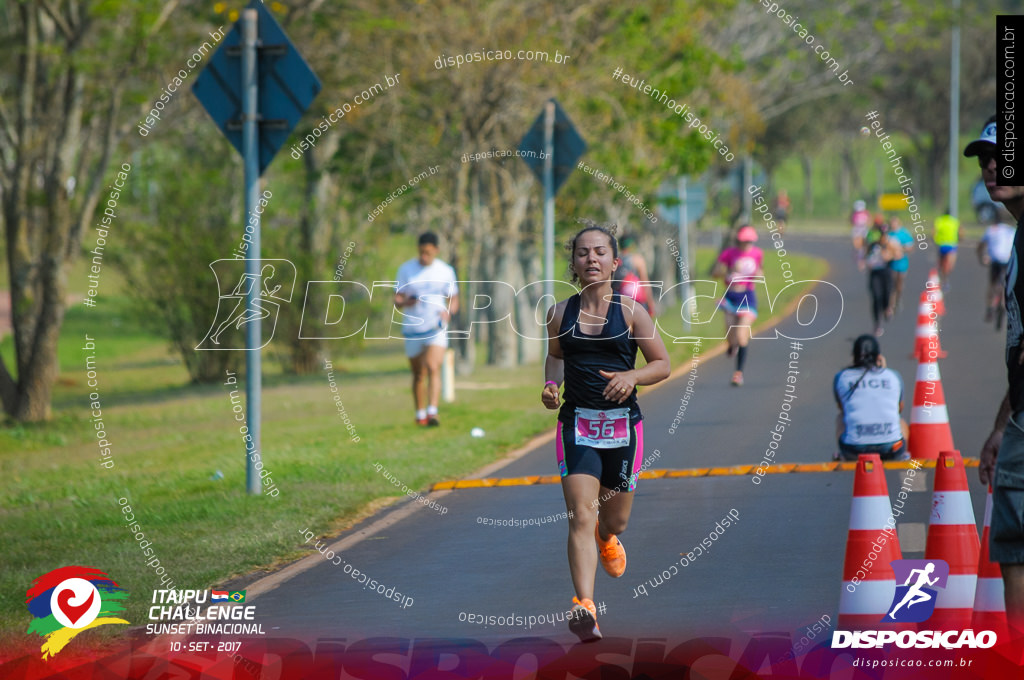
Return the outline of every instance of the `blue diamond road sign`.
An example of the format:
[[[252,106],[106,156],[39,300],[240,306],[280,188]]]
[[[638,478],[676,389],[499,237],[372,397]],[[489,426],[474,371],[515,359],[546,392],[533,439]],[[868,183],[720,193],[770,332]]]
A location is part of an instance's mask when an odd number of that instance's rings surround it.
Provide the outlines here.
[[[248,7],[258,10],[258,36],[257,61],[259,129],[259,174],[263,173],[321,89],[321,83],[262,2],[255,0]],[[242,121],[241,24],[237,21],[200,75],[191,90],[232,145],[242,154]]]
[[[565,112],[556,100],[552,99],[555,105],[555,115],[553,135],[554,156],[553,161],[553,191],[557,193],[560,187],[574,168],[578,160],[586,150],[586,144]],[[544,122],[545,114],[543,110],[522,139],[518,148],[523,153],[522,160],[528,165],[539,181],[543,182],[544,161],[540,153],[545,152],[544,141]],[[528,152],[533,152],[532,158]]]

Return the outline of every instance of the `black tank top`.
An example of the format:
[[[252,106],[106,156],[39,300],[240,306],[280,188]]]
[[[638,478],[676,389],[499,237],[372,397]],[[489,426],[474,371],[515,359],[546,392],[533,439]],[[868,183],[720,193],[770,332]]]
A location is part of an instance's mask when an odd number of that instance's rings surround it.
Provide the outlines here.
[[[564,362],[564,402],[559,413],[559,420],[566,423],[574,422],[575,408],[579,407],[603,410],[628,407],[630,411],[630,421],[634,423],[642,419],[637,400],[635,387],[627,400],[620,404],[604,399],[603,392],[608,383],[607,379],[600,375],[599,370],[620,372],[634,369],[638,345],[631,336],[623,315],[620,294],[613,293],[604,324],[600,335],[585,335],[579,326],[580,306],[580,294],[568,298],[559,330],[559,340]]]

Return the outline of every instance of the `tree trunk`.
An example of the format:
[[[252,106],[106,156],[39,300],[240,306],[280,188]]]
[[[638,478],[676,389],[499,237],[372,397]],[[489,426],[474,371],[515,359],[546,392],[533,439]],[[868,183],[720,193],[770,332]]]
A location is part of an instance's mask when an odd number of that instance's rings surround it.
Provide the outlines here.
[[[844,161],[840,159],[837,171],[837,190],[840,196],[840,201],[841,205],[849,205],[851,201],[851,192],[849,171],[849,167]]]
[[[867,194],[864,189],[857,167],[849,147],[845,147],[841,155],[841,163],[845,166],[847,175],[850,179],[850,188],[855,195],[859,196],[866,196]],[[845,198],[844,204],[849,202],[850,197],[848,194]]]
[[[810,155],[806,153],[801,153],[800,156],[801,167],[803,172],[804,188],[804,211],[806,216],[810,217],[813,213],[814,204],[813,187],[813,161]]]

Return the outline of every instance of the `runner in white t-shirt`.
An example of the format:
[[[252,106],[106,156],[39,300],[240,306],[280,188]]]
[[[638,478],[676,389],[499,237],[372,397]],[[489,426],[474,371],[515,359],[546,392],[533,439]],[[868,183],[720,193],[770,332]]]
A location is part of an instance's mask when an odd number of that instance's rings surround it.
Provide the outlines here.
[[[978,255],[982,264],[989,266],[989,286],[986,296],[986,308],[985,321],[990,322],[1003,305],[1003,290],[1005,283],[1007,268],[1012,253],[1016,227],[997,218],[996,223],[987,227],[986,231],[978,245]]]
[[[458,309],[458,291],[455,272],[451,266],[437,258],[438,250],[438,237],[433,232],[425,232],[418,239],[419,256],[402,264],[398,271],[394,303],[403,315],[402,330],[413,376],[413,390],[417,425],[439,426],[438,410],[441,388],[441,368],[448,343],[447,324],[451,317]]]

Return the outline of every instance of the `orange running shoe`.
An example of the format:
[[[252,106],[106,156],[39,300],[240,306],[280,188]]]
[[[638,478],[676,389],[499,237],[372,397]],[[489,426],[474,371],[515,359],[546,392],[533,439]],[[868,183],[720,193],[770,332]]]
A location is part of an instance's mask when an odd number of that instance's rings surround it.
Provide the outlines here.
[[[581,642],[589,642],[598,640],[603,637],[598,626],[596,614],[597,610],[592,600],[585,598],[581,601],[575,597],[573,597],[574,606],[570,613],[569,624],[570,630],[580,638]]]
[[[626,568],[626,553],[618,537],[613,535],[611,539],[606,542],[600,538],[599,524],[595,526],[595,536],[598,545],[600,561],[606,572],[612,577],[617,578],[622,576]]]

